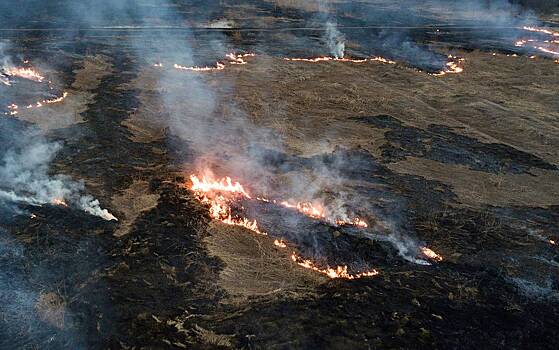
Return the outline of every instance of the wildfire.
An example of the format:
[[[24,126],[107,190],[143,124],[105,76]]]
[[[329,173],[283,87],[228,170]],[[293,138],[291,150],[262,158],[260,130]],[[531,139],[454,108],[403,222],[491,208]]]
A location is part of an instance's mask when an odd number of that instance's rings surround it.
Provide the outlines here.
[[[59,198],[56,198],[54,199],[50,202],[54,205],[68,207],[68,205],[63,199]]]
[[[225,69],[225,65],[219,62],[217,62],[215,67],[207,67],[209,66],[203,67],[195,67],[197,66],[188,67],[177,64],[172,65],[175,69],[182,70],[193,71],[198,72],[217,71]]]
[[[228,58],[230,64],[234,64],[243,65],[249,63],[243,59],[245,58],[248,57],[254,57],[255,55],[254,53],[240,54],[238,54],[230,53],[226,55],[226,58]]]
[[[256,220],[252,221],[246,218],[240,217],[234,217],[232,214],[231,204],[237,200],[242,199],[252,199],[247,190],[238,182],[234,181],[228,176],[218,180],[214,180],[206,176],[200,178],[195,175],[190,175],[191,184],[190,188],[200,202],[208,205],[210,217],[228,225],[245,227],[253,232],[258,234],[267,235],[267,233],[260,231]],[[298,265],[326,275],[331,278],[357,279],[362,277],[373,276],[379,273],[375,270],[355,274],[349,274],[347,266],[338,266],[334,268],[321,268],[316,265],[310,260],[304,259],[293,253],[291,257]],[[325,210],[320,206],[314,205],[309,202],[304,202],[293,204],[286,202],[279,202],[256,196],[255,200],[271,203],[278,204],[288,208],[293,208],[306,215],[313,218],[322,220],[326,218]],[[363,227],[367,227],[366,223],[358,218],[347,222],[338,220],[337,223],[342,224],[349,224]],[[274,245],[283,249],[288,247],[285,241],[276,239]]]
[[[27,109],[39,108],[49,104],[55,104],[63,102],[68,95],[68,93],[64,91],[63,95],[57,98],[50,99],[46,99],[30,104],[25,107]],[[7,106],[9,112],[5,114],[14,115],[18,114],[19,106],[15,104],[11,104]]]
[[[432,250],[426,247],[421,247],[423,248],[420,248],[422,254],[426,256],[428,258],[435,261],[439,262],[443,260],[443,257],[436,253]]]
[[[380,273],[374,269],[370,271],[367,271],[356,274],[348,274],[348,266],[338,266],[334,268],[326,267],[328,268],[321,268],[316,265],[313,261],[303,258],[299,256],[292,252],[291,259],[300,266],[320,273],[325,275],[332,279],[336,278],[340,278],[352,280],[357,279],[364,277],[369,277],[378,275]]]
[[[203,72],[220,71],[226,69],[226,63],[228,63],[232,65],[243,65],[248,63],[244,58],[250,57],[254,57],[255,55],[254,53],[238,54],[232,53],[225,55],[227,62],[217,62],[215,66],[206,66],[202,67],[194,66],[185,66],[178,64],[172,64],[175,69],[186,71]],[[161,68],[165,65],[160,62],[153,64],[154,67]]]
[[[555,32],[551,30],[543,28],[539,28],[528,26],[524,26],[523,29],[527,31],[533,32],[537,32],[546,34],[559,37],[559,32]]]
[[[339,62],[360,63],[365,63],[371,61],[384,63],[389,64],[396,64],[396,62],[379,56],[369,58],[361,59],[341,58],[330,56],[323,56],[325,57],[305,58],[283,58],[287,61],[298,62],[306,62],[315,63],[331,61]]]
[[[545,53],[547,53],[553,55],[558,55],[559,57],[559,51],[554,51],[544,47],[540,46],[539,46],[534,47],[534,48]]]
[[[209,212],[211,218],[222,222],[228,225],[239,226],[244,227],[258,234],[267,235],[260,230],[256,220],[252,221],[246,218],[233,217],[230,203],[239,197],[250,199],[250,195],[244,189],[239,182],[233,182],[229,176],[217,181],[213,181],[204,176],[200,180],[196,175],[191,175],[190,179],[192,183],[190,190],[194,191],[195,195],[199,201],[210,206]]]
[[[4,73],[9,76],[19,77],[24,79],[33,80],[31,81],[41,82],[44,80],[44,76],[43,76],[38,72],[32,68],[8,68],[4,70]]]
[[[224,192],[228,192],[241,195],[246,198],[250,199],[251,197],[248,193],[239,182],[233,182],[230,177],[226,177],[220,180],[215,181],[208,178],[204,175],[201,180],[196,175],[191,175],[192,186],[191,190],[195,192],[205,192],[205,193],[213,191]]]
[[[357,217],[348,221],[342,220],[336,220],[336,224],[339,226],[349,225],[354,226],[365,228],[369,227],[368,226],[367,222]]]
[[[286,201],[284,201],[279,204],[287,208],[295,209],[306,216],[317,219],[322,219],[326,218],[325,210],[321,207],[315,206],[309,202],[300,202],[296,204],[291,204]]]
[[[435,73],[431,75],[438,76],[443,76],[449,74],[458,74],[463,72],[464,70],[462,66],[460,65],[466,60],[463,58],[459,58],[455,56],[451,55],[447,56],[450,60],[450,61],[446,63],[446,68],[438,73]]]

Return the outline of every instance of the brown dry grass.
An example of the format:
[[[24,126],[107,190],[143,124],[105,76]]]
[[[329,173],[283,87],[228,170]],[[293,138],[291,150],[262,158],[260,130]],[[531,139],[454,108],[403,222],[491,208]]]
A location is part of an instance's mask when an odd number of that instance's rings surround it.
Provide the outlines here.
[[[219,285],[230,294],[229,302],[241,301],[248,297],[284,294],[294,296],[312,291],[316,286],[326,280],[322,276],[302,268],[291,261],[289,254],[290,250],[277,248],[270,237],[256,235],[245,229],[226,225],[219,223],[213,223],[211,229],[211,234],[205,241],[211,254],[218,257],[224,262],[225,266],[219,277]]]
[[[112,74],[112,67],[108,58],[102,55],[84,57],[82,68],[74,72],[75,76],[74,82],[68,90],[68,96],[63,102],[54,104],[46,105],[40,108],[27,109],[21,108],[17,117],[28,122],[33,123],[43,130],[48,131],[56,129],[65,128],[84,121],[80,114],[86,111],[88,104],[94,100],[95,96],[91,91],[97,88],[101,80],[106,76]]]
[[[464,166],[449,164],[444,164],[427,159],[410,157],[406,160],[388,165],[390,169],[399,173],[419,175],[427,179],[440,181],[450,185],[461,203],[474,206],[490,205],[509,206],[521,205],[534,206],[547,206],[559,204],[559,173],[555,171],[532,169],[530,174],[495,174],[472,170]]]
[[[165,107],[161,101],[158,94],[158,88],[157,84],[158,80],[156,76],[157,72],[152,67],[148,67],[140,72],[137,78],[130,83],[122,87],[124,89],[131,88],[140,89],[139,99],[141,104],[136,111],[128,116],[121,124],[131,132],[130,138],[133,142],[146,143],[151,143],[163,139],[165,132],[165,123],[162,122],[161,117],[165,112]]]
[[[220,83],[235,86],[233,90],[224,93],[225,99],[231,99],[247,112],[253,122],[276,131],[285,141],[288,150],[299,155],[309,156],[337,146],[364,148],[376,156],[381,157],[381,146],[387,142],[384,136],[385,130],[357,122],[352,117],[388,114],[413,127],[425,128],[432,124],[447,126],[457,133],[485,142],[504,144],[537,156],[553,164],[559,163],[559,101],[556,97],[556,89],[559,78],[559,66],[550,60],[532,59],[480,52],[462,53],[466,60],[464,74],[435,77],[401,65],[388,65],[376,62],[353,64],[334,62],[315,64],[291,62],[264,56],[257,57],[247,65],[229,69],[219,76],[208,76],[208,80],[219,79]],[[392,166],[395,171],[436,179],[453,186],[461,200],[467,205],[510,204],[549,205],[557,202],[558,174],[552,171],[532,171],[536,176],[512,175],[496,175],[443,164],[413,160]],[[477,185],[468,187],[468,181]]]
[[[194,332],[198,339],[203,343],[210,346],[225,348],[233,348],[232,341],[235,335],[224,335],[218,334],[210,330],[205,329],[195,324]]]
[[[112,197],[112,207],[123,214],[119,217],[119,227],[114,235],[118,237],[125,235],[129,232],[131,227],[140,214],[153,208],[157,205],[159,198],[159,194],[151,193],[149,189],[149,183],[146,181],[135,180],[128,188]]]

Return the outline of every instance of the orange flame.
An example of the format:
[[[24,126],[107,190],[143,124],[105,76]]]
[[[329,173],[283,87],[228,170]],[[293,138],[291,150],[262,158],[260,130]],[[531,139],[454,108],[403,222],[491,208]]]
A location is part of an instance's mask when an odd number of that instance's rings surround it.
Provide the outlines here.
[[[173,64],[175,69],[183,70],[200,72],[215,71],[221,70],[225,69],[225,65],[219,62],[216,62],[216,67],[195,67],[197,66],[188,67],[177,64]]]
[[[461,73],[465,70],[464,69],[460,64],[466,60],[463,58],[459,58],[455,56],[451,55],[447,56],[451,61],[447,62],[446,64],[446,68],[438,73],[434,73],[431,75],[436,76],[443,76],[449,74],[457,74]]]
[[[439,262],[443,260],[443,257],[436,253],[432,250],[426,247],[421,247],[420,249],[423,255],[432,260]]]
[[[47,99],[35,102],[36,103],[28,105],[27,104],[26,109],[30,109],[43,107],[46,104],[55,104],[63,102],[68,95],[68,93],[64,91],[63,95],[57,98],[51,99]],[[7,107],[10,111],[6,114],[14,115],[18,114],[18,112],[19,106],[15,104],[12,104]]]
[[[249,63],[243,59],[245,58],[248,57],[254,57],[255,55],[254,53],[240,54],[238,54],[230,53],[226,55],[226,58],[228,58],[230,64],[234,64],[243,65]]]
[[[554,55],[559,55],[559,51],[554,51],[550,49],[540,46],[535,46],[534,48],[545,53],[551,54]]]
[[[369,61],[374,61],[389,64],[396,64],[396,62],[379,56],[364,59],[360,59],[340,58],[329,56],[322,56],[324,57],[306,58],[283,58],[287,61],[298,62],[307,62],[314,63],[332,61],[338,62],[361,63],[365,63]]]
[[[207,67],[209,66],[203,67],[191,66],[189,67],[180,65],[175,63],[173,66],[176,69],[189,71],[200,72],[220,71],[226,69],[226,64],[221,62],[216,62],[216,67]],[[243,65],[249,63],[244,59],[248,57],[253,57],[256,55],[252,53],[240,54],[229,53],[225,56],[229,64],[234,65]],[[157,67],[163,67],[163,63],[156,63],[152,66]]]
[[[14,76],[38,82],[42,82],[44,80],[44,76],[43,76],[38,72],[32,68],[9,68],[5,70],[5,74],[9,76]]]
[[[190,188],[200,202],[209,205],[209,213],[211,218],[226,224],[231,225],[244,227],[258,234],[267,235],[267,233],[260,231],[256,220],[252,221],[246,218],[232,216],[230,203],[240,198],[249,199],[253,199],[239,182],[233,181],[229,176],[218,180],[214,180],[204,176],[201,178],[195,175],[190,176],[191,184]],[[379,273],[375,270],[354,274],[349,274],[347,266],[338,266],[334,268],[321,269],[310,260],[304,259],[293,253],[291,257],[298,265],[326,275],[331,278],[335,278],[356,279],[362,277],[373,276]],[[293,204],[286,202],[281,202],[280,204],[287,207],[296,209],[308,216],[320,219],[325,217],[324,210],[320,207],[314,206],[308,202]],[[275,239],[273,244],[280,248],[287,248],[287,243],[282,240]],[[351,223],[358,225],[367,224],[357,218]],[[264,198],[256,197],[256,200],[277,203]]]
[[[523,29],[527,31],[534,32],[544,33],[550,35],[559,37],[559,32],[555,32],[551,30],[542,28],[538,28],[529,26],[524,26]]]
[[[232,217],[231,208],[229,203],[237,197],[250,199],[251,197],[239,182],[233,182],[229,176],[217,181],[211,180],[204,175],[201,180],[196,175],[191,175],[190,178],[192,184],[190,188],[192,190],[199,201],[210,206],[209,212],[211,218],[220,221],[224,224],[244,227],[256,233],[266,235],[266,233],[260,230],[256,220],[251,221],[246,218]],[[232,197],[234,198],[226,198],[226,196]]]
[[[56,198],[54,199],[50,202],[54,205],[68,207],[68,205],[63,199],[59,198]]]
[[[296,204],[291,204],[286,201],[284,201],[279,204],[287,208],[295,209],[306,216],[317,219],[322,219],[326,218],[325,210],[321,207],[315,206],[309,202],[300,202]]]
[[[336,220],[336,224],[339,226],[342,226],[347,225],[360,227],[365,228],[369,227],[368,226],[367,222],[357,217],[348,221],[344,220]]]
[[[230,177],[226,177],[220,180],[215,181],[208,178],[204,175],[201,180],[196,175],[191,175],[192,186],[191,190],[198,192],[210,192],[215,191],[224,192],[228,192],[241,195],[249,199],[252,197],[248,193],[239,182],[233,182]]]
[[[375,269],[368,271],[363,272],[356,274],[348,274],[348,266],[337,266],[334,268],[326,267],[328,268],[322,268],[318,267],[315,263],[310,260],[303,258],[292,252],[291,259],[300,266],[323,274],[332,279],[339,278],[347,279],[351,280],[378,275],[380,273]]]

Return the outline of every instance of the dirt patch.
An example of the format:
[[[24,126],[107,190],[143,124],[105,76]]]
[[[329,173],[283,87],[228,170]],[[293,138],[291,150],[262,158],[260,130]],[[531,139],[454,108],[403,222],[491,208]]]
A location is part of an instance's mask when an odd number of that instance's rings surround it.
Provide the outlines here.
[[[301,268],[291,261],[288,250],[278,248],[273,244],[273,240],[268,237],[255,235],[242,228],[228,226],[215,222],[211,227],[211,235],[205,239],[211,255],[219,257],[226,265],[220,274],[218,284],[229,293],[229,301],[239,301],[249,297],[270,295],[279,293],[302,294],[312,291],[315,287],[326,279],[315,273]]]
[[[156,206],[160,197],[159,194],[151,192],[147,181],[134,181],[129,187],[117,195],[112,196],[112,207],[122,213],[120,216],[120,227],[115,231],[114,235],[120,237],[129,233],[132,225],[141,214],[143,212],[150,210]]]

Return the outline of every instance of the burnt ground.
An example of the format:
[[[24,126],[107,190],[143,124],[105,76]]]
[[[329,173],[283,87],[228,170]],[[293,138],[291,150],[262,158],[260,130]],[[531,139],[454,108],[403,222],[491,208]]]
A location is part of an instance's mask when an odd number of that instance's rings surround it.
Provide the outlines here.
[[[50,168],[50,174],[64,174],[85,182],[85,189],[121,220],[117,223],[91,216],[78,209],[55,206],[2,206],[0,229],[0,348],[4,349],[229,349],[487,349],[555,349],[559,314],[558,247],[549,241],[559,242],[558,163],[556,125],[558,67],[550,60],[490,56],[492,52],[516,52],[499,37],[481,40],[460,30],[453,35],[433,34],[431,30],[406,33],[422,44],[433,40],[467,57],[466,73],[441,81],[409,67],[412,62],[389,66],[372,64],[356,68],[337,64],[299,65],[284,62],[276,56],[319,54],[323,49],[316,33],[296,30],[294,36],[250,30],[267,22],[279,27],[312,22],[308,10],[266,1],[243,1],[245,13],[236,11],[237,3],[202,2],[181,8],[181,16],[206,20],[233,18],[247,30],[202,30],[192,32],[195,64],[212,64],[216,56],[207,39],[224,39],[229,49],[258,51],[264,57],[206,79],[223,101],[233,101],[255,126],[269,128],[286,141],[284,149],[258,145],[248,153],[274,180],[324,167],[342,183],[343,189],[364,202],[351,209],[384,229],[339,228],[299,216],[274,205],[245,203],[247,212],[259,220],[271,237],[253,237],[249,231],[211,223],[206,210],[183,185],[199,151],[192,140],[184,139],[156,121],[172,109],[154,97],[152,65],[129,42],[152,43],[159,35],[122,30],[4,31],[2,37],[18,43],[12,51],[48,68],[60,91],[69,89],[80,98],[66,103],[80,116],[68,126],[41,130],[47,140],[63,144]],[[346,264],[356,271],[376,267],[380,275],[353,281],[327,279],[294,265],[273,246],[271,238],[287,238],[304,255],[325,264]],[[405,235],[443,255],[444,261],[425,266],[403,259],[387,234]],[[18,13],[7,17],[6,27],[57,28],[75,25],[67,18],[51,18],[63,6],[55,1],[34,14],[35,21],[22,24]],[[19,142],[8,135],[23,135],[38,118],[22,114],[16,118],[2,117],[0,143],[7,148]],[[0,96],[3,106],[14,100],[23,105],[40,94],[21,85]],[[358,31],[347,34],[355,54],[379,53]],[[344,24],[360,26],[374,20],[359,17],[360,6],[345,10]],[[387,8],[384,16],[397,24],[407,13]],[[54,119],[62,112],[53,107],[41,117]],[[434,24],[427,14],[416,23]],[[191,104],[182,99],[173,108]],[[120,19],[111,17],[107,22],[113,26]]]

